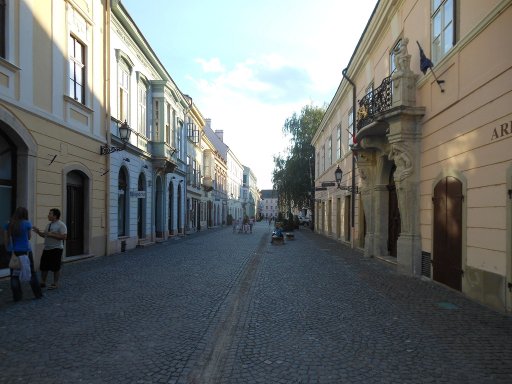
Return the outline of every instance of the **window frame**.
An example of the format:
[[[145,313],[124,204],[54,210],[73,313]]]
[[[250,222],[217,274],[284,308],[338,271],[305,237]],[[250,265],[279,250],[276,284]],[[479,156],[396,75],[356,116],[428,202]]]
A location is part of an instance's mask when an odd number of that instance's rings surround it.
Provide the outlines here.
[[[129,97],[130,93],[129,84],[130,72],[128,68],[123,65],[119,65],[118,80],[118,101],[119,105],[118,116],[118,120],[123,121],[128,121],[129,111]],[[126,88],[122,87],[124,86],[123,82],[124,80],[123,75],[126,75]]]
[[[68,89],[69,97],[82,104],[85,105],[86,94],[86,73],[87,63],[86,52],[87,54],[86,46],[77,36],[70,32],[68,40],[68,51],[69,87]],[[80,57],[77,56],[77,46],[81,49]],[[78,85],[82,89],[78,96]],[[81,82],[78,79],[78,72],[80,72]]]
[[[138,81],[137,98],[137,125],[138,133],[145,136],[147,135],[147,112],[148,90],[148,86],[142,81]]]
[[[456,41],[456,0],[431,0],[431,14],[430,18],[431,26],[431,58],[433,63],[436,64],[443,59],[455,45]],[[447,9],[451,11],[451,17],[447,23],[446,18]],[[440,22],[438,35],[436,24],[438,19]],[[450,43],[446,43],[448,39]],[[451,37],[446,35],[451,34]]]
[[[7,38],[8,34],[7,29],[8,25],[7,12],[7,0],[0,0],[0,20],[2,27],[0,30],[0,57],[7,60]]]

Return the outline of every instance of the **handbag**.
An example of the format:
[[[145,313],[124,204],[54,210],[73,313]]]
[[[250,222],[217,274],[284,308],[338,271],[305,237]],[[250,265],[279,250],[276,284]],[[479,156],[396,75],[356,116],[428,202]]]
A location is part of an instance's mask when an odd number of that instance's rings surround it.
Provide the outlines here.
[[[9,268],[14,269],[21,269],[21,263],[19,258],[13,251],[9,262]]]

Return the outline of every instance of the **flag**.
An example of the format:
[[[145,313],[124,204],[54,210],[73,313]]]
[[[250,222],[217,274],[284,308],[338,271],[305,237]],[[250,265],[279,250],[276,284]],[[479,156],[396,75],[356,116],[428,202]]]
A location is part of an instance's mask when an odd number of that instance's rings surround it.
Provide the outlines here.
[[[434,66],[432,62],[429,58],[427,58],[421,46],[417,40],[417,42],[420,52],[420,70],[421,70],[423,74],[425,74],[429,68],[433,68]]]

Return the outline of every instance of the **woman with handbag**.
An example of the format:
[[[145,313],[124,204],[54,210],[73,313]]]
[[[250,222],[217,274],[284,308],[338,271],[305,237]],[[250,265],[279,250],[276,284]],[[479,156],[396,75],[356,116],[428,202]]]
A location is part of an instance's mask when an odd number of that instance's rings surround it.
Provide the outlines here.
[[[7,250],[12,254],[11,258],[15,255],[21,260],[20,269],[10,269],[10,283],[14,301],[20,301],[22,298],[22,293],[20,277],[30,275],[30,284],[35,297],[38,299],[42,297],[42,292],[34,268],[33,258],[30,241],[32,225],[28,218],[28,212],[26,208],[22,207],[17,207],[9,222],[4,227],[4,244],[8,244]],[[26,259],[30,263],[23,263]]]

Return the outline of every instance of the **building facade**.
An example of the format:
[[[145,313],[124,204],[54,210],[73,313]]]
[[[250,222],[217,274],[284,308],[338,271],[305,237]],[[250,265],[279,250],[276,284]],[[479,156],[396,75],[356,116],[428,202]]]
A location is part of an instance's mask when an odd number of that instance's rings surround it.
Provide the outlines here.
[[[211,203],[208,215],[211,222],[211,226],[227,225],[228,204],[227,185],[228,176],[227,165],[227,154],[228,148],[223,142],[223,131],[213,131],[211,125],[211,119],[206,119],[206,124],[204,130],[204,135],[211,145],[210,149],[204,153],[205,161],[205,179],[203,182],[207,188],[211,188]]]
[[[109,50],[110,54],[109,66],[110,80],[108,84],[109,96],[111,151],[107,145],[104,155],[109,161],[109,202],[109,252],[117,252],[165,240],[170,236],[183,235],[190,219],[189,212],[186,208],[188,167],[187,159],[189,135],[188,128],[194,128],[190,116],[194,108],[192,100],[181,92],[123,6],[120,2],[112,2],[111,9]],[[127,143],[121,142],[119,129],[126,122],[131,133]]]
[[[342,81],[313,140],[316,151],[316,185],[335,180],[335,171],[339,166],[342,178],[338,185],[316,192],[316,231],[361,248],[366,256],[382,257],[395,262],[399,271],[410,275],[425,276],[496,308],[511,310],[512,254],[512,188],[511,115],[512,53],[505,38],[512,32],[512,3],[508,1],[469,2],[452,0],[414,1],[405,0],[396,2],[378,2],[346,70]],[[344,135],[348,131],[356,135]]]
[[[49,208],[59,208],[62,213],[61,219],[68,225],[68,236],[63,257],[68,260],[89,255],[103,255],[107,253],[105,234],[108,207],[104,201],[108,180],[104,173],[108,166],[105,158],[99,155],[99,149],[106,141],[109,122],[106,118],[105,76],[104,69],[107,58],[104,51],[107,5],[106,1],[63,1],[39,2],[6,0],[0,2],[0,112],[0,219],[3,226],[17,206],[25,206],[34,225],[45,229]],[[0,274],[6,275],[8,258],[4,244],[0,244]],[[43,240],[34,236],[32,240],[36,267],[39,263]]]
[[[260,191],[261,198],[259,203],[261,215],[261,219],[266,220],[273,218],[277,218],[279,212],[278,203],[278,196],[277,191],[264,189]]]

